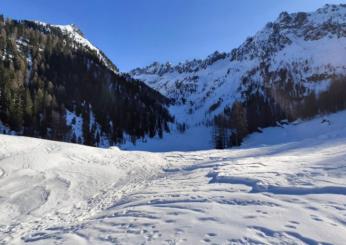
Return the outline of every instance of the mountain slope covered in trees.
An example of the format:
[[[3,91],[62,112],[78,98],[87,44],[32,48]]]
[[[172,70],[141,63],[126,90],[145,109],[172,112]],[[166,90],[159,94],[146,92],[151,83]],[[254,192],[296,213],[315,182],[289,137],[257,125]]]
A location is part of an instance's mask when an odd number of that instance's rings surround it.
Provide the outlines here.
[[[23,135],[79,143],[96,146],[107,146],[125,142],[127,139],[133,142],[141,138],[160,136],[168,129],[168,122],[173,120],[166,108],[169,100],[143,83],[119,72],[115,65],[98,49],[91,44],[75,26],[54,26],[38,22],[4,19],[1,15],[0,22],[0,128],[2,133]]]
[[[277,20],[269,23],[260,31],[248,39],[238,48],[228,53],[216,52],[204,60],[194,60],[176,65],[154,63],[148,67],[135,69],[131,73],[132,77],[142,80],[168,97],[172,99],[175,103],[170,109],[176,118],[177,131],[182,131],[198,127],[204,128],[213,127],[212,140],[217,149],[240,144],[249,133],[259,131],[264,127],[273,126],[288,121],[293,121],[299,118],[310,118],[315,115],[337,111],[346,107],[346,4],[340,5],[327,5],[311,13],[281,13]]]

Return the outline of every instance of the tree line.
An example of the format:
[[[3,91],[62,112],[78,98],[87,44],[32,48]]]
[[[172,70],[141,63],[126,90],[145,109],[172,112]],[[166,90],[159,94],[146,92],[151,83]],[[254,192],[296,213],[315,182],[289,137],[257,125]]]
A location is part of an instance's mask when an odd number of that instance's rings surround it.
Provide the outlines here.
[[[220,115],[215,116],[214,121],[213,140],[216,148],[222,149],[240,145],[248,134],[255,132],[261,131],[261,128],[276,126],[278,121],[287,120],[291,122],[297,119],[309,119],[319,114],[331,113],[346,109],[346,77],[340,76],[333,76],[328,89],[318,94],[313,90],[308,90],[300,84],[295,83],[291,80],[287,80],[283,79],[269,87],[265,88],[264,93],[257,92],[253,93],[251,88],[243,94],[243,100],[235,101],[231,107],[226,107]]]

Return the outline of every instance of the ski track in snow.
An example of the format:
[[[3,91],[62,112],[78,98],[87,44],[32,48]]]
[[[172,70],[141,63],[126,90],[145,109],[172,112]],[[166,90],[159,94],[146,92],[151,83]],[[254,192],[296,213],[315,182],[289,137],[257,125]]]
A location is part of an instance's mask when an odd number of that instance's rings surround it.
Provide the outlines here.
[[[151,153],[147,152],[127,152],[114,148],[105,150],[76,145],[26,138],[0,135],[0,244],[282,244],[346,244],[346,111],[328,116],[331,125],[321,123],[322,117],[308,122],[276,128],[265,129],[263,134],[255,134],[249,137],[243,147],[221,151],[215,150],[184,152]]]

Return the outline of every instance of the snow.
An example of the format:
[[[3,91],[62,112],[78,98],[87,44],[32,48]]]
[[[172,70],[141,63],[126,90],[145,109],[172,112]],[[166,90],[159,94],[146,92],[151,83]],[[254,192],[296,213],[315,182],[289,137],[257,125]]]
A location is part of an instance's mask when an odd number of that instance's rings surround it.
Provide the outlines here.
[[[65,34],[69,36],[73,40],[77,43],[84,47],[86,47],[90,49],[91,50],[96,52],[99,59],[110,69],[115,73],[117,73],[109,64],[109,63],[99,49],[97,48],[88,40],[82,35],[80,33],[78,30],[74,25],[51,25],[54,27],[58,28]]]
[[[87,47],[99,53],[99,49],[98,49],[89,41],[76,31],[76,27],[75,27],[72,25],[53,25],[51,26],[59,28],[64,34],[70,35],[69,36],[78,43],[85,47]]]
[[[332,77],[346,75],[346,68],[344,60],[346,53],[346,39],[343,31],[346,20],[346,5],[327,5],[317,11],[306,14],[306,21],[301,25],[294,22],[299,13],[287,14],[291,20],[286,23],[283,19],[286,15],[282,14],[274,23],[270,23],[252,37],[247,39],[240,47],[223,56],[215,62],[208,62],[213,56],[209,57],[203,61],[189,61],[185,63],[176,65],[155,63],[143,69],[135,69],[130,73],[133,77],[143,81],[148,85],[170,98],[177,100],[176,104],[170,107],[171,114],[175,116],[178,123],[186,123],[191,128],[202,125],[208,125],[215,115],[223,111],[226,106],[231,106],[235,100],[241,100],[241,94],[253,85],[252,92],[258,92],[263,94],[264,81],[268,78],[263,74],[262,62],[268,65],[268,72],[276,72],[282,69],[287,70],[293,77],[294,82],[299,83],[307,89],[304,95],[308,94],[312,91],[318,94],[328,89]],[[338,25],[339,31],[324,28],[331,23]],[[209,109],[219,101],[219,105],[213,112]],[[248,85],[242,82],[244,78],[248,81]],[[275,24],[281,28],[273,28]]]
[[[15,136],[0,135],[0,225],[0,244],[210,244],[330,244],[343,245],[346,239],[346,111],[323,116],[305,122],[300,121],[279,127],[264,129],[262,133],[251,134],[246,140],[244,146],[228,150],[174,151],[155,153],[136,151],[123,151],[117,148],[102,149]],[[188,144],[182,139],[175,143]],[[150,146],[157,148],[158,143]]]
[[[91,50],[91,51],[95,51],[100,61],[102,61],[105,66],[115,73],[119,73],[113,68],[113,66],[109,60],[104,56],[100,50],[96,47],[87,39],[83,36],[76,26],[72,24],[68,25],[50,25],[46,23],[38,21],[33,21],[38,25],[40,25],[46,27],[51,27],[60,29],[63,34],[68,36],[70,38],[76,43]]]
[[[269,72],[287,68],[295,75],[294,80],[303,83],[306,88],[319,92],[327,90],[330,82],[328,77],[312,82],[308,79],[315,75],[346,74],[346,68],[343,61],[346,54],[346,38],[330,34],[315,40],[304,40],[301,29],[283,28],[280,34],[289,40],[283,47],[271,40],[272,30],[269,25],[241,46],[235,59],[230,54],[215,60],[220,54],[213,55],[204,60],[195,60],[174,66],[168,63],[163,65],[157,63],[131,74],[169,97],[178,100],[169,110],[179,123],[186,123],[188,130],[182,134],[171,124],[171,134],[165,133],[164,138],[144,139],[134,145],[127,143],[118,148],[101,149],[23,137],[0,135],[0,244],[230,244],[346,244],[346,111],[317,117],[309,121],[297,121],[291,124],[283,122],[274,128],[268,128],[247,137],[242,147],[226,150],[212,150],[212,128],[207,126],[212,118],[241,96],[242,79],[247,76],[253,84],[260,84],[263,79],[257,69],[262,60],[259,56],[269,47],[275,51],[269,55]],[[318,11],[308,14],[305,26],[317,26],[330,21],[345,24],[346,5],[328,5]],[[101,52],[80,34],[73,25],[55,26],[81,46],[95,51],[107,63]],[[72,111],[66,111],[66,120],[76,137],[83,140],[82,129],[83,119]],[[110,144],[102,134],[100,146],[106,147]],[[91,112],[89,128],[96,121]],[[0,131],[10,130],[0,122]],[[211,111],[211,107],[218,103],[218,107]],[[281,16],[276,22],[281,24]],[[100,132],[97,124],[95,132]]]
[[[2,211],[0,217],[0,241],[6,244],[21,243],[21,237],[36,230],[56,226],[77,224],[96,214],[97,212],[110,206],[129,191],[134,191],[159,173],[160,168],[165,162],[158,156],[148,153],[121,152],[116,147],[106,150],[62,143],[19,137],[12,137],[0,135],[0,166],[1,170],[0,187],[0,207]]]
[[[175,116],[178,123],[185,123],[193,127],[212,119],[213,116],[221,112],[225,106],[233,103],[235,99],[239,98],[238,88],[239,88],[243,71],[249,69],[257,63],[253,61],[247,62],[238,62],[230,63],[228,59],[224,59],[216,62],[212,65],[206,68],[193,73],[180,73],[176,71],[161,76],[153,75],[134,75],[135,78],[143,81],[166,96],[177,100],[186,99],[186,104],[178,103],[170,108],[171,114]],[[210,113],[208,111],[211,106],[216,103],[220,98],[222,101],[221,105],[214,111]],[[192,87],[194,91],[190,92],[184,87],[179,89],[176,85],[181,82],[189,88]],[[228,70],[234,71],[228,76]],[[193,77],[197,77],[196,81]]]
[[[76,113],[68,110],[66,110],[66,125],[71,127],[72,131],[72,135],[74,134],[76,137],[76,139],[81,139],[82,142],[84,142],[83,131],[83,119],[81,115],[76,115]]]
[[[327,21],[329,21],[337,23],[345,23],[346,19],[346,8],[345,4],[338,5],[330,4],[326,4],[325,6],[319,9],[315,12],[310,13],[308,18],[316,24],[319,24],[324,23]]]
[[[143,140],[137,140],[136,144],[132,144],[130,140],[127,140],[125,144],[118,146],[123,150],[129,150],[159,152],[183,151],[185,152],[190,151],[205,150],[213,148],[212,135],[212,128],[208,128],[203,126],[200,126],[189,129],[184,132],[180,132],[176,129],[169,133],[165,133],[162,139],[157,136],[151,139],[147,138]]]
[[[16,133],[17,132],[11,131],[9,127],[5,125],[0,121],[0,133],[8,134],[11,135],[15,135]]]
[[[82,115],[78,115],[74,112],[67,110],[66,111],[66,125],[70,127],[71,127],[71,133],[72,137],[74,134],[76,142],[82,143],[84,142],[83,129],[83,123],[84,123]],[[100,141],[99,141],[97,146],[103,148],[109,148],[111,145],[109,138],[101,131],[101,127],[96,121],[96,119],[93,111],[91,105],[89,105],[90,107],[90,116],[89,127],[90,131],[94,126],[95,128],[95,136],[94,134],[95,138],[98,133],[100,137]]]

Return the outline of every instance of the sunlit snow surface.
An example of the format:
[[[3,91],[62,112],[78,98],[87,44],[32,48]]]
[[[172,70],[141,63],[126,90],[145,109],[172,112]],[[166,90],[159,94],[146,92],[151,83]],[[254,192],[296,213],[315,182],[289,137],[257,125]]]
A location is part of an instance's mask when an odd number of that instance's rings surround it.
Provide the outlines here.
[[[264,133],[251,135],[241,148],[221,151],[215,150],[158,153],[121,151],[116,148],[106,150],[20,137],[0,135],[0,244],[196,244],[345,244],[346,238],[346,111],[313,120],[275,128],[264,129]]]

